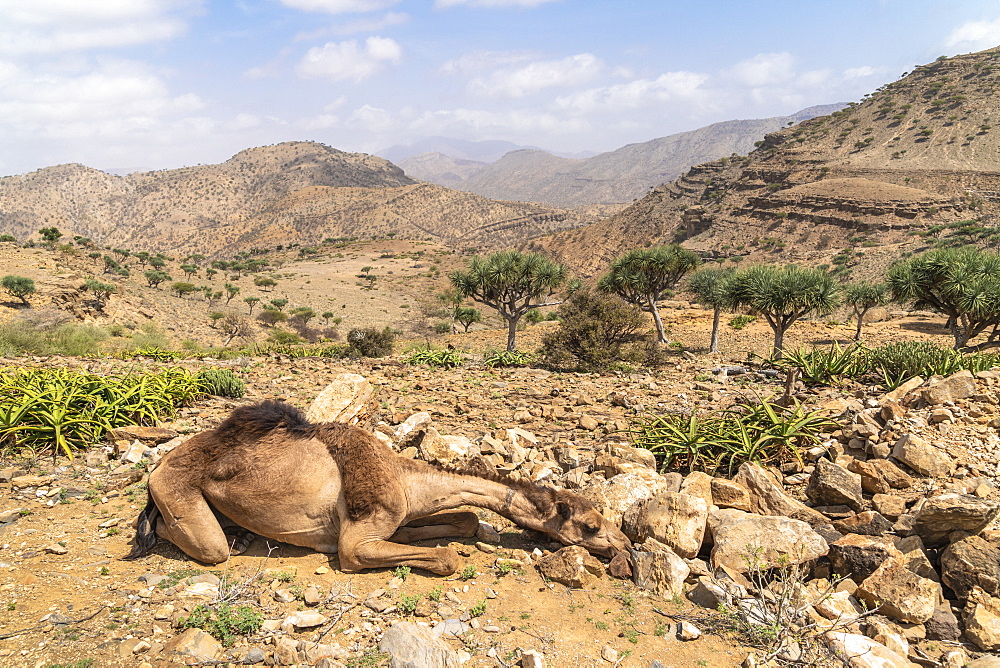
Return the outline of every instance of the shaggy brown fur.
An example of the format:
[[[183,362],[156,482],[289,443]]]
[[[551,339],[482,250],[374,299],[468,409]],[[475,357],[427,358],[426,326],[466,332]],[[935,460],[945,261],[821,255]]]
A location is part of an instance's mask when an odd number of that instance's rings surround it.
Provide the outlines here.
[[[479,519],[470,512],[441,512],[464,504],[488,508],[528,528],[540,531],[567,544],[578,544],[608,556],[627,550],[628,540],[581,497],[571,493],[494,476],[442,470],[425,463],[400,457],[364,429],[338,423],[310,424],[298,409],[278,401],[266,401],[237,409],[215,429],[201,432],[165,456],[149,479],[150,500],[137,521],[136,545],[127,558],[139,558],[153,547],[158,532],[198,560],[214,563],[227,559],[230,549],[223,529],[230,524],[275,539],[328,552],[340,551],[342,568],[353,571],[374,566],[411,565],[448,575],[460,564],[457,553],[449,549],[409,546],[412,541],[455,535],[475,535]]]

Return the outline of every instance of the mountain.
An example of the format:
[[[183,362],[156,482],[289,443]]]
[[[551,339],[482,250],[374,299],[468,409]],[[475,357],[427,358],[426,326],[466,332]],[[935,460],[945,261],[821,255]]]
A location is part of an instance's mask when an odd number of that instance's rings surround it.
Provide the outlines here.
[[[852,271],[873,276],[899,256],[938,244],[979,243],[996,235],[1000,211],[1000,133],[992,127],[997,115],[996,95],[1000,85],[1000,47],[976,53],[940,59],[874,91],[860,103],[767,135],[758,148],[744,158],[723,158],[693,167],[678,179],[657,188],[621,213],[586,228],[531,242],[530,247],[549,251],[590,276],[603,270],[609,261],[630,247],[682,240],[685,246],[721,261],[799,262],[812,265],[829,264],[844,277]]]
[[[691,165],[732,154],[746,154],[765,134],[797,122],[843,108],[844,103],[809,108],[792,115],[763,119],[726,121],[698,129],[627,146],[594,156],[572,158],[534,148],[521,147],[507,152],[497,160],[478,158],[475,163],[461,162],[468,159],[468,152],[455,159],[456,154],[439,147],[435,152],[409,156],[398,162],[408,176],[496,199],[541,202],[556,206],[572,207],[589,204],[612,204],[629,202],[644,195],[652,188],[675,178]]]
[[[582,214],[532,204],[501,202],[411,179],[392,163],[372,155],[347,153],[313,142],[289,142],[242,151],[224,163],[116,176],[77,164],[56,166],[23,175],[0,178],[0,233],[26,239],[42,227],[55,226],[68,238],[75,235],[88,237],[100,244],[139,250],[220,255],[258,247],[293,244],[311,245],[332,237],[386,237],[435,240],[452,246],[494,248],[580,224],[586,221]]]
[[[376,152],[377,155],[398,165],[415,156],[431,153],[438,153],[446,155],[454,159],[475,161],[485,163],[492,163],[511,151],[529,148],[536,148],[516,144],[508,141],[496,140],[470,141],[440,136],[435,136],[422,139],[407,145],[397,145]]]

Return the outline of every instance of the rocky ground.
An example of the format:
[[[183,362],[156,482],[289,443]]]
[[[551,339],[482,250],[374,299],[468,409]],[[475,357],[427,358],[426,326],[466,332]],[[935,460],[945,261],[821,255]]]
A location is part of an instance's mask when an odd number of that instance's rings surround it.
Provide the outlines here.
[[[745,466],[732,481],[702,475],[657,474],[647,453],[632,448],[625,432],[641,414],[726,406],[743,396],[781,394],[782,380],[748,373],[724,381],[712,371],[746,357],[677,355],[673,364],[654,372],[600,375],[482,367],[475,354],[458,370],[438,370],[408,365],[398,357],[357,362],[269,357],[181,363],[230,367],[247,380],[248,396],[238,400],[209,398],[183,410],[161,430],[123,432],[73,461],[8,456],[0,469],[0,666],[127,666],[181,663],[354,666],[400,665],[404,651],[425,651],[422,665],[518,665],[727,666],[770,656],[746,635],[699,633],[726,626],[706,608],[723,603],[746,619],[783,613],[791,630],[777,659],[816,662],[819,645],[847,649],[853,665],[954,665],[1000,648],[1000,538],[992,523],[997,513],[998,377],[988,373],[903,389],[892,396],[864,386],[796,389],[810,408],[825,410],[841,427],[802,464],[771,471]],[[350,576],[339,571],[337,558],[257,538],[246,553],[219,567],[205,568],[162,541],[151,556],[131,563],[118,558],[129,550],[133,520],[145,501],[144,477],[166,450],[191,434],[216,425],[235,405],[277,396],[305,409],[339,373],[360,374],[373,390],[368,400],[355,382],[344,386],[361,397],[359,417],[406,455],[455,463],[471,459],[512,475],[580,490],[623,527],[640,548],[635,581],[612,579],[604,565],[483,511],[480,535],[453,544],[467,560],[464,568],[450,578],[380,569]],[[197,605],[228,603],[231,615],[259,614],[264,625],[248,636],[183,628],[197,622]],[[759,545],[764,562],[808,564],[792,587],[760,589],[745,559],[748,545]],[[95,372],[159,363],[104,359],[9,359],[8,364],[83,366]],[[797,332],[802,341],[841,337],[843,326],[812,323]],[[920,318],[882,324],[876,338],[933,326]],[[748,348],[767,347],[767,332],[739,332]],[[473,350],[487,343],[482,335],[462,340]],[[804,639],[827,626],[832,632],[810,643]],[[675,336],[684,337],[682,317],[674,325]]]

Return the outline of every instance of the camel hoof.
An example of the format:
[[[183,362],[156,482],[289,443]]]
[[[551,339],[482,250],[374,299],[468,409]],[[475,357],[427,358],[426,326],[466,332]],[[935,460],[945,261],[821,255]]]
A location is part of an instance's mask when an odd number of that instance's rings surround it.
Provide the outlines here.
[[[448,576],[456,572],[462,564],[462,558],[455,550],[447,547],[434,548],[438,551],[439,563],[439,567],[427,569],[438,575]]]
[[[228,528],[224,531],[229,538],[230,550],[230,555],[233,556],[241,554],[247,550],[252,542],[257,536],[252,532],[246,529],[240,528]]]

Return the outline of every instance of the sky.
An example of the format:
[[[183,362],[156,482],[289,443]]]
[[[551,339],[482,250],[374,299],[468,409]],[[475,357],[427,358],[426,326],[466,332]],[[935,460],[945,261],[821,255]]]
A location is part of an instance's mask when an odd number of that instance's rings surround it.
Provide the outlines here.
[[[318,141],[345,151],[373,152],[433,135],[475,140],[500,139],[562,152],[605,151],[730,119],[785,115],[813,105],[855,100],[920,63],[1000,45],[1000,0],[260,0],[0,0],[0,175],[18,174],[71,161],[116,173],[218,163],[245,148],[293,140]]]

